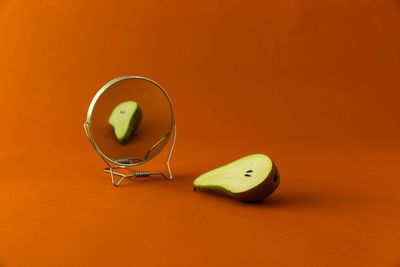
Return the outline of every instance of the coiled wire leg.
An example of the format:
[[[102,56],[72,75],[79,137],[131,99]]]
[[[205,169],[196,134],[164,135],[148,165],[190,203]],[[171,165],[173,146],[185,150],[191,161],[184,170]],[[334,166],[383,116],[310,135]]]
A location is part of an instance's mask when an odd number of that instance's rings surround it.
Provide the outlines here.
[[[109,166],[111,167],[106,167],[104,170],[105,172],[110,173],[111,177],[112,184],[117,187],[119,186],[122,181],[126,178],[134,178],[147,177],[151,175],[160,175],[167,179],[172,179],[164,174],[165,173],[159,172],[158,172],[136,171],[124,166]],[[122,169],[129,170],[131,173],[126,174],[115,171],[117,169]],[[121,177],[118,179],[116,179],[116,176]]]

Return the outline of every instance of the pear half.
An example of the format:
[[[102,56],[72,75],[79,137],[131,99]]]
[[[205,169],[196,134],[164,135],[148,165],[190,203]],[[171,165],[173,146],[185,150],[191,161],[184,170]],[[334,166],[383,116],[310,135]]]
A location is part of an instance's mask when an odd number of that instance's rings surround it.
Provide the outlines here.
[[[269,157],[263,154],[252,154],[239,159],[220,167],[207,172],[201,175],[194,180],[194,190],[207,191],[229,195],[235,199],[248,202],[257,202],[262,200],[275,191],[279,184],[280,180],[279,173],[275,165]]]
[[[131,136],[133,132],[135,132],[139,125],[141,121],[142,117],[142,112],[140,107],[137,102],[133,101],[125,101],[118,104],[113,110],[109,116],[108,123],[113,127],[115,136],[120,143],[122,144],[128,141]]]

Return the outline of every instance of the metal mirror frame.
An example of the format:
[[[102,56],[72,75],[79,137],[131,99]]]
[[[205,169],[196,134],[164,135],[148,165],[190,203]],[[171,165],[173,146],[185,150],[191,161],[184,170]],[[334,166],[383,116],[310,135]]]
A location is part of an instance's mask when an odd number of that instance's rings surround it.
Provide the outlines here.
[[[107,164],[107,167],[103,170],[109,174],[110,172],[112,184],[117,187],[118,187],[123,180],[127,178],[146,177],[153,175],[160,175],[169,180],[173,179],[170,163],[171,156],[176,142],[176,123],[171,100],[167,92],[160,84],[149,78],[141,76],[121,76],[113,79],[104,85],[96,94],[92,100],[89,107],[85,124],[84,125],[85,132],[95,150]],[[132,157],[126,160],[111,159],[104,154],[98,146],[93,138],[91,120],[93,110],[98,100],[103,93],[113,85],[118,82],[127,79],[141,79],[150,82],[160,89],[165,95],[168,101],[170,107],[172,120],[171,127],[168,133],[151,147],[147,151],[145,159],[137,162],[131,161]],[[162,172],[135,171],[132,167],[143,164],[151,160],[161,153],[164,147],[168,142],[171,136],[173,131],[173,137],[169,152],[168,153],[166,165],[168,169],[168,176]],[[159,151],[151,157],[149,157],[151,151],[159,146]],[[127,171],[127,173],[116,172],[119,168]],[[120,179],[115,179],[117,175]]]

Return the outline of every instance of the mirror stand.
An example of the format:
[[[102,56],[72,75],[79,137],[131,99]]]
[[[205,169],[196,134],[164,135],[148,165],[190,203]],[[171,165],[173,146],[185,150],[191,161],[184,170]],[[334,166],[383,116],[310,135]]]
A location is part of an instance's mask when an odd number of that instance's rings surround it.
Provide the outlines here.
[[[127,178],[139,178],[158,175],[170,180],[173,178],[170,165],[170,161],[176,140],[176,124],[170,99],[166,91],[156,82],[148,78],[140,76],[120,76],[105,84],[96,94],[90,103],[84,128],[87,136],[96,151],[106,163],[105,172],[111,175],[112,184],[117,187]],[[173,133],[172,140],[166,161],[168,173],[157,171],[138,171],[136,167],[154,159],[168,143]],[[135,133],[141,133],[140,143],[128,143],[124,148],[120,146],[126,142],[139,125],[143,130]],[[117,136],[115,126],[129,125],[125,130],[125,135]],[[111,125],[114,130],[114,135],[118,142],[111,135]],[[109,122],[112,115],[113,121]]]
[[[170,149],[168,153],[167,160],[168,176],[162,172],[155,172],[139,171],[135,170],[130,166],[122,165],[115,165],[117,164],[112,165],[112,163],[104,157],[102,157],[108,166],[108,167],[104,168],[104,171],[110,174],[112,183],[116,187],[118,187],[122,181],[126,178],[136,178],[147,177],[151,175],[159,175],[169,180],[173,179],[172,172],[170,166],[170,161],[173,150],[175,145],[176,137],[176,124],[174,120],[173,125],[173,137]],[[161,144],[165,137],[162,139],[149,149],[145,160],[152,150],[160,144]],[[116,160],[122,163],[128,161],[128,163],[132,163],[135,158],[131,158],[127,159],[122,159]],[[122,173],[114,170],[124,170],[128,173]],[[117,175],[120,179],[115,179]],[[141,162],[140,158],[138,162]]]

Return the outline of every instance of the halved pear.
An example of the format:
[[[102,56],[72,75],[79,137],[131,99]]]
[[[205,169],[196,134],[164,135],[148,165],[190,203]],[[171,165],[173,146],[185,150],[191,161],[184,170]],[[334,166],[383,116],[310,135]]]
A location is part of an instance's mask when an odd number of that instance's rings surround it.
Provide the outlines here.
[[[279,184],[280,178],[278,170],[272,160],[267,156],[263,154],[252,154],[239,159],[220,167],[207,172],[201,175],[194,180],[194,191],[199,190],[225,194],[230,196],[238,200],[250,202],[257,202],[262,200],[275,191]]]
[[[127,142],[131,136],[136,130],[141,122],[142,116],[142,112],[140,107],[137,102],[133,101],[125,101],[118,104],[113,110],[107,122],[113,127],[115,136],[121,144]]]

